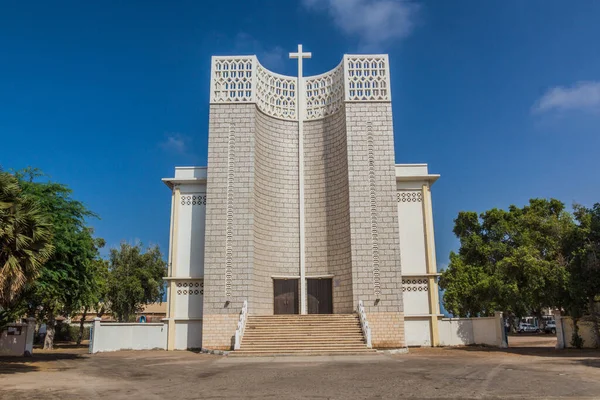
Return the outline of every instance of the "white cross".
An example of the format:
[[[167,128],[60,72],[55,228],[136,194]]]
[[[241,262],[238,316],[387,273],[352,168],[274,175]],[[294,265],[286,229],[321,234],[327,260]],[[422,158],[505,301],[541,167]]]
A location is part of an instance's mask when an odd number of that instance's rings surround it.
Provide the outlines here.
[[[299,44],[297,53],[289,53],[289,58],[298,58],[298,70],[296,106],[296,110],[298,122],[298,157],[299,187],[299,239],[300,261],[300,314],[307,314],[306,284],[305,239],[304,180],[304,160],[303,129],[303,121],[305,117],[305,88],[302,67],[302,58],[311,58],[312,54],[309,52],[303,52],[301,43]]]
[[[311,58],[312,54],[311,52],[303,52],[301,43],[298,46],[298,51],[295,53],[289,53],[289,57],[292,59],[297,58],[298,60],[298,79],[302,78],[302,59],[305,58]]]

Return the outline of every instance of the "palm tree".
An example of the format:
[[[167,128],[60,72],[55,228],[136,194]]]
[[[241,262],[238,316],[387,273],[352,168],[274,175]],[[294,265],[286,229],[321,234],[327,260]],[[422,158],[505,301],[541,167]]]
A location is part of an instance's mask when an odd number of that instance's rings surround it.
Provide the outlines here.
[[[49,259],[53,252],[54,248],[52,244],[52,226],[33,200],[22,195],[17,179],[11,174],[0,171],[0,310],[9,308],[23,288],[37,277],[43,264]]]

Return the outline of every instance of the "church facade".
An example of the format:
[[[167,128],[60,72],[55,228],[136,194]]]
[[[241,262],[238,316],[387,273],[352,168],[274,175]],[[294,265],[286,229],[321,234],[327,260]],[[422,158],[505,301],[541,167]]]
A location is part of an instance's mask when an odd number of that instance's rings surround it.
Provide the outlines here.
[[[172,191],[168,285],[168,349],[201,348],[231,350],[244,303],[249,315],[310,314],[353,314],[363,304],[374,348],[401,348],[410,345],[437,345],[439,307],[430,187],[440,177],[429,173],[426,164],[395,164],[389,61],[387,55],[346,55],[336,68],[318,76],[302,77],[302,60],[311,55],[300,48],[289,56],[298,58],[298,77],[285,76],[266,70],[255,56],[212,57],[210,100],[208,167],[177,167],[173,178],[162,179]]]

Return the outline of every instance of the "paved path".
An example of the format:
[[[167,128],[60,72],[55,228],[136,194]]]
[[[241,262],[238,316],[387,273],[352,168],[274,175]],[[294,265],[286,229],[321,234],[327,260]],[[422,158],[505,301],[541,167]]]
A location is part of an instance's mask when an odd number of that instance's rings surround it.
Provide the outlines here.
[[[506,351],[469,347],[460,349],[411,349],[410,353],[397,355],[381,354],[365,356],[235,358],[183,352],[120,352],[91,355],[68,352],[38,353],[31,359],[14,359],[0,358],[0,399],[6,399],[178,399],[223,399],[236,398],[259,399],[359,399],[412,397],[417,398],[600,398],[600,351],[560,351],[544,348],[514,349]]]

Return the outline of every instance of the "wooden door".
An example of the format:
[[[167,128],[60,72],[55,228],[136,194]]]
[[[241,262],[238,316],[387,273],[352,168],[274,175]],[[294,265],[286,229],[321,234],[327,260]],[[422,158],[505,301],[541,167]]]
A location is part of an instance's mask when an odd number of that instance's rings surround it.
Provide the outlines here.
[[[321,278],[319,279],[307,279],[308,309],[308,314],[333,314],[332,282],[332,279],[328,278]]]
[[[298,314],[299,312],[298,279],[273,279],[274,289],[274,314]]]

